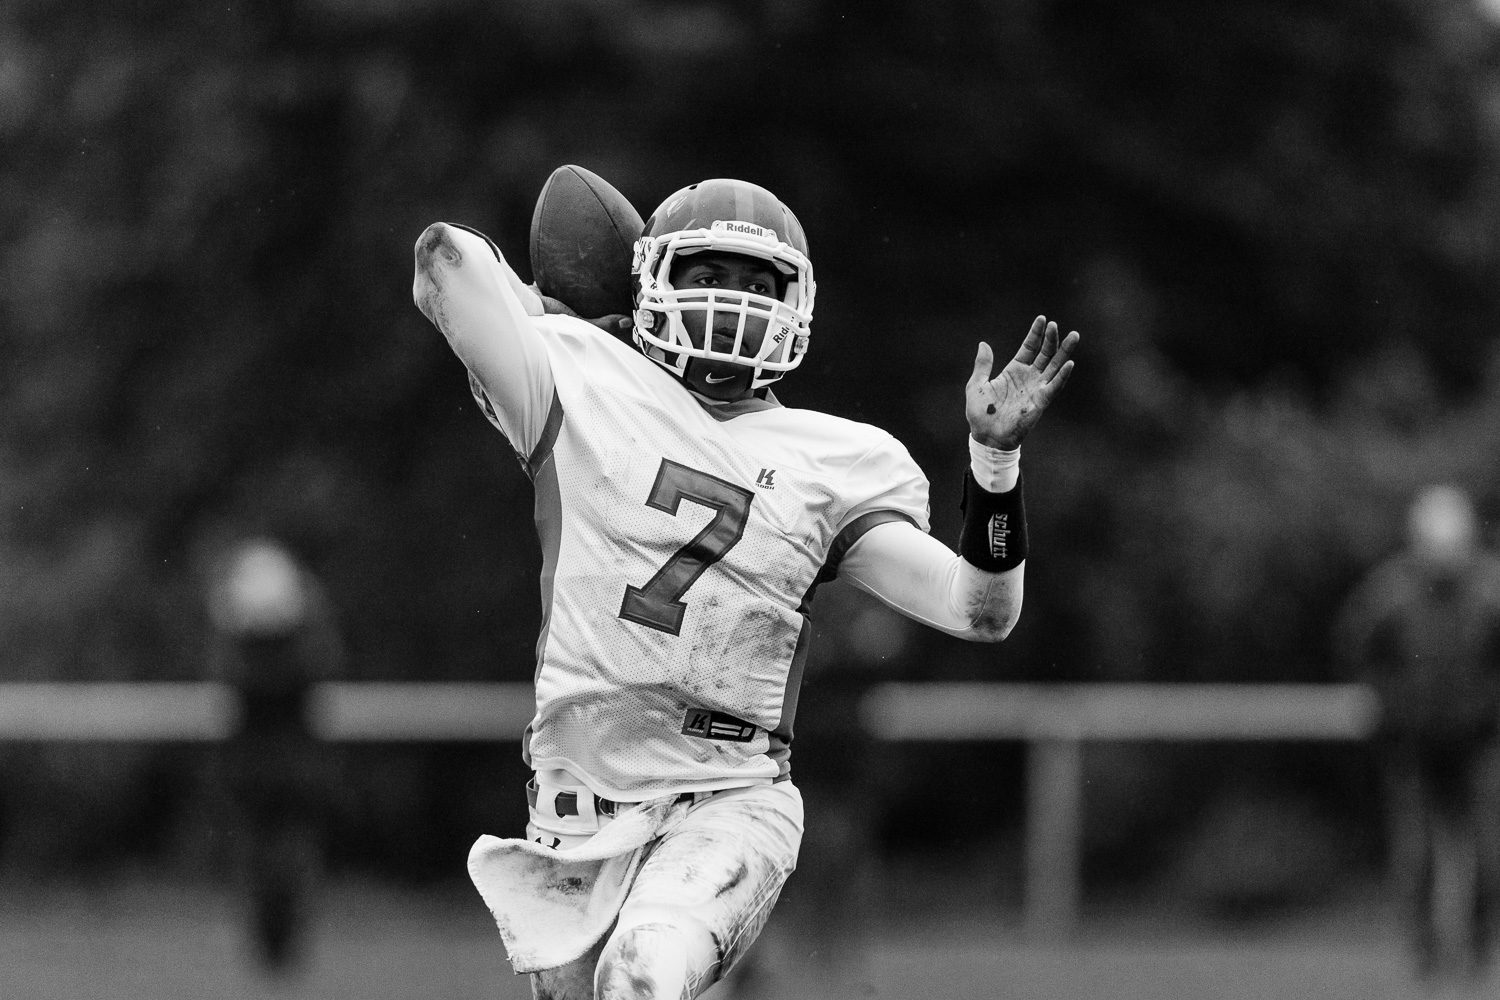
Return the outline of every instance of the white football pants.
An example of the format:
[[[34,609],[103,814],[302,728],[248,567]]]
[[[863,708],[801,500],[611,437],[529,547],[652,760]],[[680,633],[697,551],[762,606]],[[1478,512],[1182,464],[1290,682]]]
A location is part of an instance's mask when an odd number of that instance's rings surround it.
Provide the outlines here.
[[[803,805],[799,790],[789,781],[721,791],[693,804],[684,820],[651,846],[610,934],[581,958],[565,966],[531,975],[535,1000],[691,1000],[725,975],[760,933],[788,876],[794,870],[803,831]]]

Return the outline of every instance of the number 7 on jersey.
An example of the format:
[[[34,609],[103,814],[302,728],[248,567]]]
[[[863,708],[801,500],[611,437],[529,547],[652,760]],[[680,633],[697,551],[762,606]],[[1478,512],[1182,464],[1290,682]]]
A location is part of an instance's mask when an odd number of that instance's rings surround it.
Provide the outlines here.
[[[750,490],[664,458],[645,504],[675,517],[684,498],[715,511],[714,517],[695,537],[685,544],[641,587],[628,584],[618,617],[674,635],[679,635],[687,605],[681,598],[708,567],[722,558],[742,538],[754,494]]]

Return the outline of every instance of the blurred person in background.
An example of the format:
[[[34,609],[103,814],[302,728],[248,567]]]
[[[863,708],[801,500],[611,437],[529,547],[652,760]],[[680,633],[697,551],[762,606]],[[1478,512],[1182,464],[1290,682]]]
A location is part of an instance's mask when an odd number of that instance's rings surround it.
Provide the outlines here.
[[[1452,485],[1434,485],[1422,491],[1408,509],[1406,548],[1375,567],[1349,598],[1335,632],[1336,653],[1352,677],[1370,684],[1378,695],[1381,717],[1377,738],[1388,822],[1391,871],[1422,974],[1480,973],[1485,966],[1500,898],[1500,559],[1481,547],[1478,519],[1469,495]]]
[[[210,586],[208,608],[215,633],[211,663],[212,676],[232,686],[239,695],[241,717],[238,731],[222,745],[216,768],[220,791],[228,807],[228,838],[235,851],[237,873],[247,897],[251,937],[257,959],[270,971],[280,973],[294,968],[308,923],[311,896],[323,866],[325,810],[331,789],[330,762],[306,723],[311,685],[340,671],[343,647],[332,609],[321,585],[281,542],[265,538],[251,538],[229,547]]]
[[[493,912],[515,971],[532,973],[533,995],[553,1000],[695,997],[727,974],[760,933],[797,858],[803,831],[803,803],[789,772],[792,727],[810,630],[805,611],[816,584],[840,575],[909,617],[962,638],[998,642],[1019,617],[1026,550],[1018,446],[1070,375],[1077,338],[1039,317],[997,377],[990,345],[981,343],[963,397],[971,462],[964,484],[966,518],[957,553],[928,535],[928,481],[898,440],[872,426],[779,404],[769,386],[798,365],[809,343],[814,287],[806,240],[796,216],[769,191],[743,181],[716,178],[680,190],[657,207],[635,247],[634,346],[609,335],[626,316],[591,322],[547,311],[487,238],[464,227],[435,222],[418,239],[413,297],[466,366],[477,403],[508,441],[536,486],[536,524],[543,546],[543,630],[536,673],[536,714],[523,739],[523,757],[533,769],[526,840],[481,837],[470,854],[469,873]]]

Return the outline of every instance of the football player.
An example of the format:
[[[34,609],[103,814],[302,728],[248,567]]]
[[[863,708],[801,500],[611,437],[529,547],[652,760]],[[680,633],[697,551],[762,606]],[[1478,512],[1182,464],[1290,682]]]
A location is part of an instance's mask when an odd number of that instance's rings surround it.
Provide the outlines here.
[[[1420,974],[1480,973],[1489,961],[1495,919],[1500,910],[1500,559],[1481,543],[1479,518],[1468,493],[1442,483],[1424,488],[1408,509],[1407,546],[1373,568],[1348,599],[1334,629],[1334,649],[1350,678],[1371,684],[1382,708],[1376,744],[1382,778],[1389,837],[1389,869]]]
[[[322,584],[282,543],[268,538],[248,538],[229,547],[213,578],[206,607],[213,627],[210,661],[213,676],[234,688],[240,705],[240,726],[216,749],[213,773],[229,812],[225,819],[234,831],[247,896],[249,923],[257,957],[267,970],[282,975],[295,970],[306,946],[317,881],[321,878],[330,794],[337,782],[325,747],[305,725],[314,684],[340,671],[344,650],[333,607]]]
[[[816,287],[804,231],[792,212],[767,190],[744,181],[715,178],[681,189],[653,212],[635,249],[634,347],[573,316],[552,314],[485,237],[461,226],[435,223],[417,241],[414,299],[467,367],[476,401],[508,440],[535,485],[535,525],[541,538],[543,619],[537,654],[535,715],[523,738],[523,755],[530,768],[528,840],[481,839],[470,856],[470,873],[492,909],[517,972],[532,972],[534,995],[561,1000],[695,997],[723,976],[758,934],[796,861],[804,813],[789,761],[799,682],[809,642],[808,606],[817,585],[838,575],[916,621],[968,640],[1004,639],[1019,616],[1027,546],[1018,447],[1070,375],[1077,338],[1038,316],[1013,359],[992,379],[992,349],[980,342],[965,394],[971,464],[964,483],[965,521],[957,553],[929,535],[927,480],[899,441],[877,427],[779,404],[770,387],[802,362],[809,348]]]

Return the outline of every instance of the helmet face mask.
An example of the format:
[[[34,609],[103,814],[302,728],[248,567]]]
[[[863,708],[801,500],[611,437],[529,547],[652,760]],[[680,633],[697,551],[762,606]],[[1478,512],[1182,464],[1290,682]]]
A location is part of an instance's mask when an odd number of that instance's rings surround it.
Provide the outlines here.
[[[808,346],[815,288],[804,235],[795,217],[768,191],[742,181],[710,180],[675,193],[653,214],[636,246],[632,270],[637,280],[634,338],[644,354],[681,378],[693,357],[751,368],[750,389],[765,387],[799,365]],[[737,255],[766,261],[782,279],[783,294],[777,296],[721,287],[674,287],[671,280],[673,265],[704,252]],[[716,350],[712,333],[727,323],[734,328],[733,344]],[[704,319],[696,339],[684,322],[684,315],[701,314]]]

